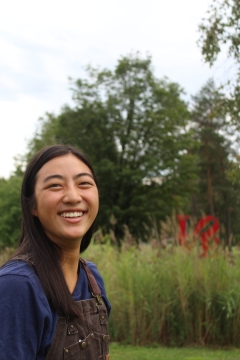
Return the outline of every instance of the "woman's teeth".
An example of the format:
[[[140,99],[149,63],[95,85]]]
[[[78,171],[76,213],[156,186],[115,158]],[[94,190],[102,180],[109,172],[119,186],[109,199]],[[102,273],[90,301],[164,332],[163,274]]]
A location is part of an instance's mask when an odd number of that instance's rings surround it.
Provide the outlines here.
[[[81,217],[83,214],[83,212],[65,212],[59,215],[62,217],[67,218]]]

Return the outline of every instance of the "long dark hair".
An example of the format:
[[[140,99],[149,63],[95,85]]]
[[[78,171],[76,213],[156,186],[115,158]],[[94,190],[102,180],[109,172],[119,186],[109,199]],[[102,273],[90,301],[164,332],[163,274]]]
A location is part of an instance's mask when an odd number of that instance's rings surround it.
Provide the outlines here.
[[[25,255],[29,256],[34,266],[46,295],[51,306],[60,314],[68,316],[81,316],[80,312],[69,291],[61,268],[60,261],[62,255],[61,250],[55,243],[51,241],[45,233],[38,218],[33,215],[31,210],[33,209],[35,200],[34,196],[34,192],[37,174],[44,164],[54,158],[71,153],[85,163],[91,171],[96,184],[98,187],[96,176],[93,168],[89,160],[86,155],[73,146],[63,145],[53,145],[41,149],[30,161],[26,169],[22,184],[21,196],[22,218],[22,232],[19,243],[19,246],[13,257]],[[80,248],[80,253],[87,249],[91,241],[93,230],[93,224],[83,237]]]

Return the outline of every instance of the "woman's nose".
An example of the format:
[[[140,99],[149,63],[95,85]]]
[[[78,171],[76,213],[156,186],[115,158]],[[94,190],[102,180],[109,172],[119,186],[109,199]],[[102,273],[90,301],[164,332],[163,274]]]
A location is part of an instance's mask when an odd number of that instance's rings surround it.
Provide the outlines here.
[[[81,193],[79,188],[71,187],[67,189],[66,190],[63,198],[63,202],[68,203],[78,203],[82,201]]]

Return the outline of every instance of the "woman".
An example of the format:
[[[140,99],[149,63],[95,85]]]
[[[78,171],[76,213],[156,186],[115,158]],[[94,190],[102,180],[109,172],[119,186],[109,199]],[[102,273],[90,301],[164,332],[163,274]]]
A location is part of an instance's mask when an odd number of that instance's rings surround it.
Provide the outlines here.
[[[94,264],[78,258],[80,254],[89,246],[92,235],[93,224],[98,211],[99,201],[97,183],[93,168],[86,156],[74,147],[62,145],[53,145],[45,148],[38,152],[28,164],[23,181],[21,195],[22,217],[22,233],[19,246],[12,258],[0,269],[0,359],[30,360],[39,359],[43,360],[80,359],[90,360],[101,359],[109,359],[109,338],[107,328],[108,317],[110,310],[110,305],[107,298],[102,278]]]

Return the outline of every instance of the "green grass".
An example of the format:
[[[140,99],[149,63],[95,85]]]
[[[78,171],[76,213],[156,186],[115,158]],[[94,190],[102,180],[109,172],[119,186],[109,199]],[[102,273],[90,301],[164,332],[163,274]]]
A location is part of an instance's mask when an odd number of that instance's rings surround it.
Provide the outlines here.
[[[110,352],[111,360],[127,360],[125,359],[134,360],[198,360],[240,360],[240,350],[233,349],[231,350],[213,350],[205,348],[165,348],[163,347],[151,348],[132,346],[126,346],[120,345],[116,343],[112,343],[110,347]]]
[[[234,359],[228,356],[228,350],[222,353],[226,357],[220,357],[217,352],[209,353],[205,356],[203,350],[198,350],[194,355],[194,351],[187,348],[195,346],[223,348],[240,348],[240,251],[235,251],[231,258],[220,249],[211,252],[207,258],[200,258],[198,248],[188,249],[180,247],[168,247],[164,249],[155,246],[142,244],[137,247],[124,242],[120,252],[109,243],[102,245],[93,243],[82,257],[96,263],[104,279],[108,296],[112,305],[112,309],[109,322],[109,330],[112,341],[120,344],[151,347],[156,345],[169,347],[159,350],[158,359],[162,358],[161,353],[169,348],[181,348],[188,349],[189,354],[184,355],[186,359],[191,360],[191,356],[213,359]],[[185,359],[181,355],[181,350],[174,350],[179,352],[175,359]],[[0,256],[0,262],[7,255],[3,252]],[[150,348],[141,351],[155,351]],[[142,355],[147,359],[147,354]]]
[[[154,248],[149,245],[143,245],[136,247],[124,244],[120,252],[107,244],[102,246],[92,245],[83,256],[87,259],[96,263],[105,281],[108,296],[112,306],[112,310],[109,323],[110,334],[113,341],[123,344],[143,346],[157,345],[176,347],[197,346],[240,347],[240,273],[239,252],[230,261],[227,255],[220,250],[203,259],[199,257],[198,249],[187,250],[180,247],[166,249]]]

